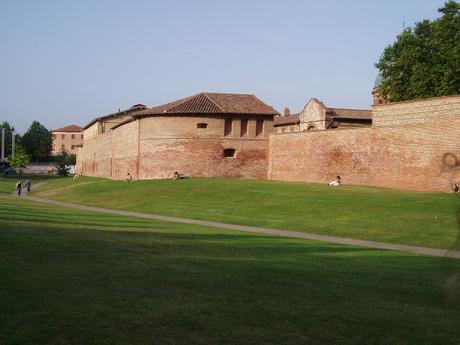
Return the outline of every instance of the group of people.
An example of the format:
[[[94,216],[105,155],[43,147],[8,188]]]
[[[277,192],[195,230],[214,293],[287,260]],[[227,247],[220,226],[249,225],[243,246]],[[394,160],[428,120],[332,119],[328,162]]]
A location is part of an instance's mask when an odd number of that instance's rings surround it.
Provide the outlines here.
[[[19,179],[16,184],[17,195],[20,196],[21,196],[23,186],[22,185],[22,181]],[[28,179],[27,178],[25,185],[26,191],[28,196],[30,194],[31,190],[31,181]]]

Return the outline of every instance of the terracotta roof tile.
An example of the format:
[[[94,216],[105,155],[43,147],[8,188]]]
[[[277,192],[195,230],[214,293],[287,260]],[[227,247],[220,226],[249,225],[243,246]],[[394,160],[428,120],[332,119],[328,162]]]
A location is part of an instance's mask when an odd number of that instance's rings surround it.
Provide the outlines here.
[[[126,109],[99,117],[98,117],[94,119],[86,125],[85,125],[84,129],[86,129],[95,123],[95,122],[113,117],[118,117],[116,116],[121,115],[130,114],[147,108],[145,105],[141,104],[136,104],[130,107],[131,108]]]
[[[274,116],[280,114],[273,108],[265,104],[254,95],[245,94],[213,93],[204,92],[199,94],[188,97],[172,102],[135,113],[134,116],[162,115],[163,114],[174,114],[178,115],[183,114],[241,114],[268,115]]]
[[[289,116],[275,116],[274,121],[274,126],[288,125],[295,124],[299,124],[300,122],[299,114],[292,114]]]
[[[61,128],[55,129],[51,132],[82,132],[83,130],[83,128],[77,125],[72,124]]]
[[[332,112],[332,116],[341,117],[339,118],[356,119],[371,120],[372,118],[372,111],[370,110],[353,109],[335,108],[329,108]]]

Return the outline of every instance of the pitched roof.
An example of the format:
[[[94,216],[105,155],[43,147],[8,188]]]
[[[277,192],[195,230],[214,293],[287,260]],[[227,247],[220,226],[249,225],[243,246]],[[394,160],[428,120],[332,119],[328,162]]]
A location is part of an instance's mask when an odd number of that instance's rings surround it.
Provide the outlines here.
[[[92,125],[96,122],[101,120],[105,120],[110,118],[113,117],[113,118],[118,116],[128,114],[142,110],[148,108],[143,104],[136,104],[127,109],[121,110],[120,110],[116,112],[93,119],[93,120],[86,125],[85,125],[84,129],[86,129]]]
[[[83,130],[83,128],[77,125],[73,124],[60,128],[52,130],[52,132],[82,132]]]
[[[288,116],[275,116],[274,121],[274,126],[289,125],[301,123],[300,122],[299,114],[292,114]]]
[[[187,114],[246,114],[274,116],[279,114],[275,109],[263,102],[254,95],[245,94],[215,93],[204,92],[162,105],[141,111],[132,115],[137,116],[160,115],[169,114],[179,115]]]
[[[372,111],[370,110],[353,109],[337,108],[329,108],[332,113],[331,115],[334,117],[352,119],[368,120],[372,120]]]

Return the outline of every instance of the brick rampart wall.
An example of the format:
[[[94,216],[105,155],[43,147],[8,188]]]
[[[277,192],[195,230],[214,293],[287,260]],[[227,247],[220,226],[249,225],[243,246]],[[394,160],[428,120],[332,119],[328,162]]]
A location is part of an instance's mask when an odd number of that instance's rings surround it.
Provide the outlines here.
[[[437,118],[427,117],[421,122],[411,125],[386,126],[356,129],[343,129],[291,134],[275,134],[271,136],[268,178],[273,180],[317,182],[322,183],[328,182],[338,175],[342,176],[344,184],[358,184],[417,190],[449,190],[452,184],[458,177],[452,175],[452,171],[445,171],[443,164],[443,158],[446,153],[452,153],[460,158],[460,116],[453,115],[447,111],[448,115],[438,114]],[[381,113],[390,111],[385,106],[379,106]],[[397,114],[393,107],[392,117],[396,122]],[[407,106],[398,108],[405,113],[409,110]]]
[[[373,127],[406,125],[411,124],[428,122],[440,117],[452,115],[460,115],[460,95],[456,95],[454,96],[450,96],[424,99],[422,100],[402,102],[390,103],[374,106],[372,110],[373,116]]]
[[[232,133],[224,137],[224,117],[152,117],[141,120],[140,135],[140,153],[139,172],[142,179],[171,177],[176,170],[186,176],[205,177],[237,177],[266,179],[268,166],[268,139],[273,127],[272,119],[265,119],[264,132],[256,137],[256,119],[249,119],[247,133],[241,136],[241,118],[234,117]],[[227,148],[236,149],[236,157],[224,157],[223,152]],[[207,129],[197,129],[197,123],[207,123]]]
[[[135,178],[137,178],[138,130],[138,121],[134,121],[111,131],[98,135],[90,139],[85,139],[83,147],[78,150],[77,157],[77,171],[84,175],[106,177],[117,179],[122,179],[126,178],[128,171]]]

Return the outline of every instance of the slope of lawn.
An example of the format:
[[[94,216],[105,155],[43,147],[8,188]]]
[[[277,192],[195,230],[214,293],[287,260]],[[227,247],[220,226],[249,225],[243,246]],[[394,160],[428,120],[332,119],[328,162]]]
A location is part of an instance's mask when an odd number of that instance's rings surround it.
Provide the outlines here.
[[[460,301],[450,298],[445,287],[446,281],[460,270],[460,260],[425,256],[226,231],[179,224],[157,222],[44,206],[23,199],[0,195],[0,344],[285,344],[426,344],[455,345],[460,341]]]
[[[103,207],[238,224],[312,232],[329,235],[421,246],[441,248],[452,248],[457,240],[458,230],[456,215],[459,204],[459,195],[444,193],[416,192],[357,186],[344,186],[337,188],[316,184],[276,182],[271,181],[219,179],[186,179],[177,181],[165,180],[135,181],[129,182],[92,178],[81,178],[77,180],[63,179],[51,180],[39,190],[38,195],[48,198]]]
[[[60,177],[53,175],[26,174],[19,175],[14,174],[7,177],[0,176],[0,193],[10,193],[14,191],[18,178],[22,181],[24,187],[26,180],[29,178],[32,184],[32,189],[38,183],[48,181],[54,179],[60,179]]]

